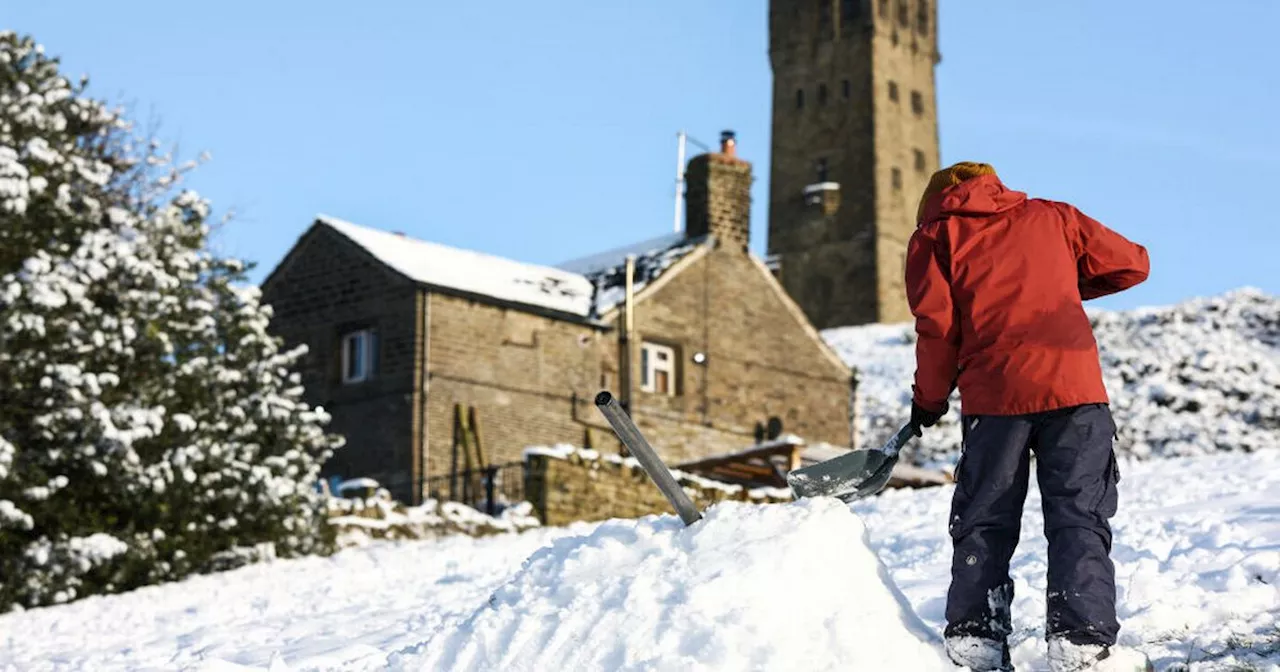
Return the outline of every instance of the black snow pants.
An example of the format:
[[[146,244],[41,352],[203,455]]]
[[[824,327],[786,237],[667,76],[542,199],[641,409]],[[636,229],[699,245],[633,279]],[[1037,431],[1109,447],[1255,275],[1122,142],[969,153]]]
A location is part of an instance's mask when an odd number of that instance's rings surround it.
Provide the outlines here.
[[[1019,540],[1022,509],[1028,490],[1031,455],[1034,451],[1048,544],[1046,638],[1064,637],[1076,643],[1113,645],[1119,628],[1116,618],[1114,566],[1110,558],[1112,536],[1109,520],[1116,512],[1119,474],[1112,445],[1116,427],[1107,404],[1092,404],[1021,416],[968,416],[963,418],[963,448],[958,467],[949,528],[953,544],[951,582],[946,605],[946,636],[974,636],[1003,642],[1011,632],[1012,581],[1009,576],[1010,561]]]

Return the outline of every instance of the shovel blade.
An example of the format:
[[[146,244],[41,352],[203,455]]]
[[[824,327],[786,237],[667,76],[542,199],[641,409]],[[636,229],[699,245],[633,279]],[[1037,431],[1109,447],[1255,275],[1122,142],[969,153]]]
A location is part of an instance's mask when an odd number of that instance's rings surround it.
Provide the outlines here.
[[[877,493],[885,487],[890,479],[901,448],[913,434],[909,427],[903,427],[886,445],[877,450],[864,450],[854,451],[823,462],[790,472],[787,476],[788,484],[798,498],[828,496],[851,502]]]

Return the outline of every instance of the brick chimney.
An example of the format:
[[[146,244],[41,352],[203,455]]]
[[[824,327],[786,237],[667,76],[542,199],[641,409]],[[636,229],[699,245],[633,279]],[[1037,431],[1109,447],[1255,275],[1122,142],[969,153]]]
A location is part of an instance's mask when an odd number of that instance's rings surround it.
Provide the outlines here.
[[[746,251],[749,245],[751,192],[752,181],[751,164],[736,156],[736,143],[734,131],[722,131],[720,152],[702,154],[690,160],[686,173],[686,235],[691,238],[710,234],[716,238],[718,244]]]

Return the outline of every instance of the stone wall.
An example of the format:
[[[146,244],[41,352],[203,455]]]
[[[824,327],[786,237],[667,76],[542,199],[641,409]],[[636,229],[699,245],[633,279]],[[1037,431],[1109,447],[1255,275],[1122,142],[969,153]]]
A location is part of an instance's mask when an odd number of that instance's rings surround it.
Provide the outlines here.
[[[635,321],[637,340],[634,364],[639,372],[641,343],[652,342],[673,348],[677,358],[675,395],[647,392],[636,387],[631,413],[640,430],[669,464],[740,450],[754,441],[755,427],[775,417],[782,421],[783,431],[800,435],[811,441],[850,446],[850,371],[818,341],[817,334],[804,322],[796,307],[779,289],[759,262],[735,247],[723,246],[711,251],[638,303]]]
[[[755,426],[777,416],[786,430],[816,442],[850,445],[850,373],[832,352],[826,351],[761,265],[736,246],[713,249],[637,303],[634,367],[641,367],[640,344],[649,341],[672,347],[676,354],[675,395],[641,391],[638,376],[631,410],[637,424],[662,457],[672,463],[734,451],[754,442]],[[517,462],[528,445],[583,444],[616,454],[622,447],[591,401],[602,388],[618,394],[619,351],[616,332],[433,293],[429,300],[428,474],[436,477],[450,472],[454,405],[475,405],[487,462]]]
[[[674,509],[636,460],[602,455],[595,451],[557,448],[527,451],[526,496],[543,525],[560,526],[577,521],[595,521],[613,518],[634,518],[652,514],[675,514]],[[727,485],[676,471],[672,473],[700,511],[717,502],[729,500],[771,503],[793,501],[789,491],[773,489],[747,490],[739,486]]]
[[[346,442],[323,467],[323,476],[355,477],[366,476],[378,480],[397,498],[410,501],[415,469],[413,443],[415,373],[420,362],[415,329],[420,291],[413,284],[388,269],[328,227],[319,224],[310,229],[263,285],[264,301],[273,308],[272,333],[283,338],[288,345],[306,344],[308,353],[300,369],[308,403],[324,407],[333,416],[328,430],[345,436]],[[377,355],[371,377],[361,383],[343,384],[341,376],[341,338],[347,331],[372,328],[377,335]]]
[[[590,401],[602,385],[601,376],[608,361],[616,361],[614,340],[600,329],[432,292],[429,298],[429,337],[426,345],[430,366],[427,397],[428,475],[439,476],[449,473],[452,461],[454,405],[475,406],[486,461],[497,464],[521,461],[523,449],[530,444],[584,443],[591,425],[606,428]]]

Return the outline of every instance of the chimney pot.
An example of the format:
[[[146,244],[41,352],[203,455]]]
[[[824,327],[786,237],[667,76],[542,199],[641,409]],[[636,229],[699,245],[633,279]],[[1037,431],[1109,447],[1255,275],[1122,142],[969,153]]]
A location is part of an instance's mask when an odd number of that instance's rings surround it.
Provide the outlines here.
[[[731,130],[724,130],[721,134],[721,153],[730,156],[736,156],[736,150],[735,152],[736,145],[735,132]]]

